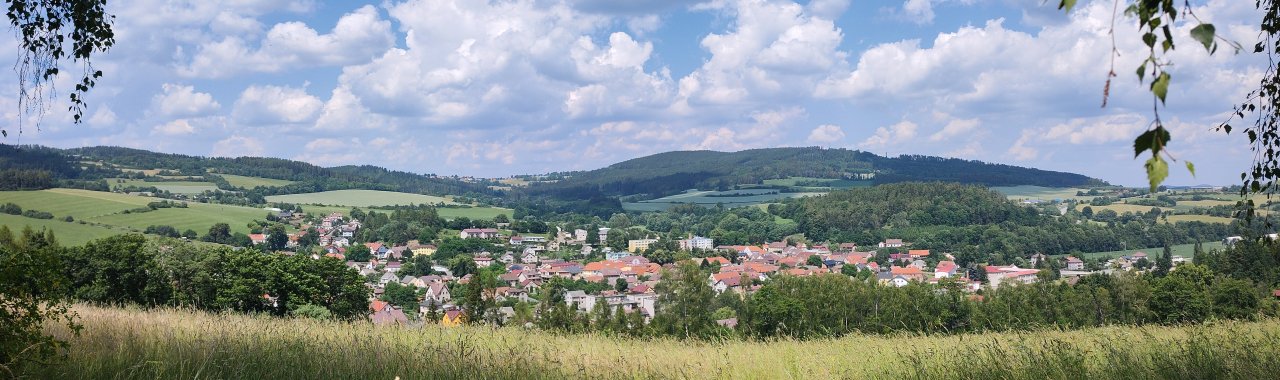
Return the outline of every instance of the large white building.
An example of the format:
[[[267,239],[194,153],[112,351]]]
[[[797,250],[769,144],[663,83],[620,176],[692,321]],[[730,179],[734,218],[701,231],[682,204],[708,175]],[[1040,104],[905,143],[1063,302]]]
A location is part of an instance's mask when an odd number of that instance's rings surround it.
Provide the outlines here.
[[[708,250],[714,249],[714,243],[713,239],[704,237],[695,236],[688,239],[680,240],[679,242],[681,250],[691,250],[695,249]]]

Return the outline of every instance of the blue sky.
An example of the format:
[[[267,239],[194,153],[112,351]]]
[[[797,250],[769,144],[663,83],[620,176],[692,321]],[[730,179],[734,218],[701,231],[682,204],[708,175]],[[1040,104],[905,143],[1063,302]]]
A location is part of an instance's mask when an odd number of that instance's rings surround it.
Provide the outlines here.
[[[865,150],[882,154],[929,154],[1076,172],[1131,186],[1146,182],[1140,161],[1132,159],[1131,140],[1151,123],[1151,98],[1132,73],[1144,53],[1133,20],[1122,18],[1117,22],[1118,59],[1110,106],[1099,108],[1111,44],[1112,1],[1082,1],[1069,16],[1040,0],[933,0],[881,1],[819,0],[645,0],[412,0],[369,3],[296,0],[155,1],[111,2],[117,20],[118,45],[94,61],[107,75],[89,97],[88,122],[74,126],[58,111],[46,116],[40,128],[4,142],[58,146],[117,145],[194,155],[284,157],[322,165],[369,164],[422,173],[492,176],[596,168],[627,159],[670,150],[706,149],[726,151],[775,146],[823,146]],[[1211,57],[1185,36],[1192,25],[1177,26],[1181,47],[1172,54],[1174,83],[1162,118],[1173,131],[1172,153],[1197,164],[1198,178],[1174,169],[1172,184],[1234,184],[1252,159],[1245,139],[1212,131],[1262,74],[1258,56],[1221,51]],[[1198,16],[1215,23],[1220,34],[1252,47],[1260,15],[1247,0],[1193,1]],[[0,123],[17,125],[16,80],[0,75]],[[0,60],[16,60],[16,40],[0,38]]]

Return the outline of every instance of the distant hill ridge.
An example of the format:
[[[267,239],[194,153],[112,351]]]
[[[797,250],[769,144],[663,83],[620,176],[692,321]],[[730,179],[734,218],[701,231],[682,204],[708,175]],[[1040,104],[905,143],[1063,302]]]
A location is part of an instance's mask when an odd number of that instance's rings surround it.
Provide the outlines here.
[[[789,147],[744,150],[735,152],[702,151],[676,151],[656,154],[620,162],[601,169],[563,174],[569,178],[554,183],[536,184],[529,189],[534,193],[581,195],[597,192],[613,196],[643,194],[656,197],[680,192],[689,189],[723,189],[742,184],[759,184],[766,180],[793,177],[808,177],[830,179],[862,179],[875,184],[920,181],[937,181],[1002,186],[1031,185],[1050,187],[1105,185],[1103,181],[1083,175],[962,159],[915,155],[885,157],[862,151],[813,147]]]
[[[969,160],[916,155],[885,157],[862,151],[813,147],[766,148],[729,152],[707,151],[673,151],[627,160],[597,170],[560,173],[565,179],[552,183],[538,183],[506,193],[491,189],[486,182],[469,182],[454,178],[397,171],[369,165],[325,168],[304,162],[278,158],[250,157],[224,158],[162,153],[130,148],[104,146],[64,149],[30,146],[15,147],[4,145],[0,151],[0,169],[48,171],[55,179],[101,179],[107,174],[88,175],[93,165],[81,165],[77,161],[100,161],[114,165],[142,169],[166,169],[190,175],[202,175],[207,172],[289,180],[297,183],[270,189],[265,195],[357,188],[439,195],[475,195],[498,196],[514,193],[568,200],[582,200],[633,195],[657,197],[678,193],[688,189],[728,189],[737,185],[760,184],[765,180],[795,177],[862,180],[874,184],[921,181],[937,181],[1002,186],[1031,185],[1054,187],[1105,185],[1103,181],[1078,174],[1043,170]]]

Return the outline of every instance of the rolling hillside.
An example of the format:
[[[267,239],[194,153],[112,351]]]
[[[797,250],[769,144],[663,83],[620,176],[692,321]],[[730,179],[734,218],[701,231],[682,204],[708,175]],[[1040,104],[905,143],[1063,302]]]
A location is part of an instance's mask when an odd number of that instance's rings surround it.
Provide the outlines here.
[[[1105,182],[1082,175],[966,160],[925,156],[882,157],[867,152],[809,147],[755,149],[736,152],[698,151],[681,151],[662,153],[621,162],[601,169],[565,174],[566,179],[551,183],[534,183],[526,190],[532,193],[550,195],[561,199],[580,198],[597,193],[610,196],[640,195],[650,199],[671,195],[688,189],[725,190],[738,185],[763,184],[768,180],[796,177],[859,180],[875,184],[917,181],[938,181],[980,184],[990,186],[1032,185],[1050,187],[1063,187],[1097,185]]]

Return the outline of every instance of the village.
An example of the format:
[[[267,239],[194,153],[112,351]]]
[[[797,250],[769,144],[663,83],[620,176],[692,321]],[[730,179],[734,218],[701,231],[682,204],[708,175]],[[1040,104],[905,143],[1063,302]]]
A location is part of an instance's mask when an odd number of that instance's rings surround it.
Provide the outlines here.
[[[884,286],[904,287],[912,283],[938,284],[945,280],[976,296],[981,290],[1043,281],[1047,271],[1054,271],[1052,278],[1072,282],[1088,274],[1147,270],[1155,259],[1142,252],[1102,261],[1088,261],[1072,256],[1055,258],[1035,253],[1025,265],[991,265],[982,267],[981,273],[969,271],[957,264],[953,254],[926,249],[913,249],[910,242],[889,238],[875,245],[861,246],[851,243],[814,244],[775,242],[759,245],[716,245],[711,238],[691,236],[678,241],[679,250],[693,254],[687,260],[709,272],[707,283],[716,294],[731,292],[744,297],[758,290],[766,280],[780,276],[807,276],[834,273],[874,280]],[[555,278],[602,285],[599,291],[570,290],[563,294],[564,302],[581,313],[590,313],[599,303],[629,313],[638,313],[646,322],[655,316],[659,301],[655,290],[664,270],[676,266],[676,262],[660,265],[642,255],[660,239],[627,240],[627,250],[615,251],[600,244],[588,244],[590,233],[596,242],[608,241],[609,227],[595,229],[557,230],[549,236],[508,234],[497,228],[469,228],[458,231],[458,239],[482,239],[495,247],[469,257],[475,268],[501,268],[497,288],[485,295],[500,305],[540,302],[542,285]],[[341,260],[367,280],[366,285],[371,288],[369,319],[376,324],[438,323],[444,327],[465,324],[466,313],[453,294],[473,279],[471,272],[458,276],[444,264],[432,264],[429,275],[415,276],[400,271],[413,256],[431,257],[438,250],[435,245],[412,240],[400,246],[377,242],[358,243],[369,251],[368,261],[348,260],[346,255],[361,225],[360,221],[335,213],[323,217],[315,227],[324,254],[313,254],[314,259],[325,257]],[[388,286],[412,288],[419,301],[417,309],[406,309],[381,299]],[[497,307],[498,323],[508,323],[517,313],[512,306]],[[254,244],[264,244],[269,237],[261,233],[249,236]],[[288,246],[296,246],[305,229],[289,236]],[[716,321],[730,328],[738,322],[732,318]],[[1179,255],[1170,258],[1174,266],[1188,261]],[[563,253],[570,250],[575,254],[567,259]]]

